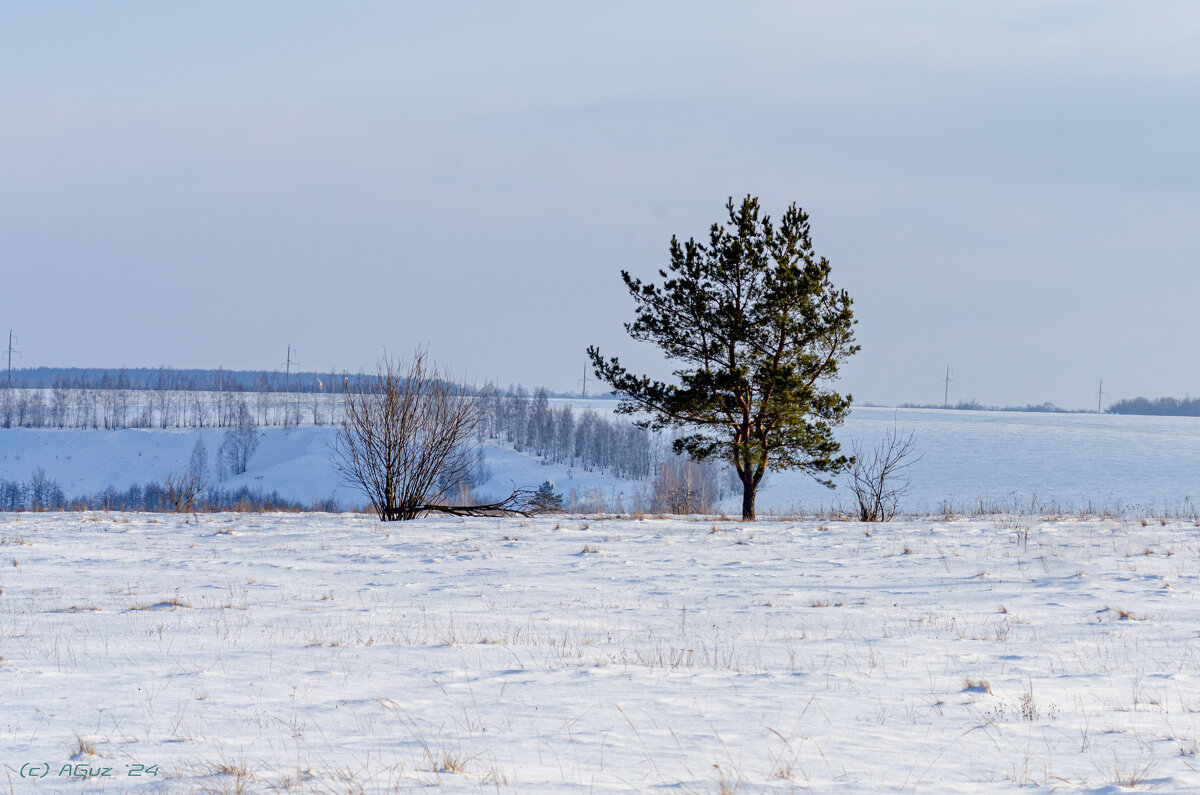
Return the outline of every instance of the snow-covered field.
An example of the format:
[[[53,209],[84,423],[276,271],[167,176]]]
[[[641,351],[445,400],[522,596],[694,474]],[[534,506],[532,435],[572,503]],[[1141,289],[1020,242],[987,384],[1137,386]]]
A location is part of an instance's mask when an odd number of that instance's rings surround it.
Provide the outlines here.
[[[1190,523],[1029,518],[914,520],[888,524],[543,518],[535,520],[426,520],[385,526],[362,515],[204,515],[196,519],[150,514],[25,514],[0,516],[0,757],[14,792],[366,792],[417,791],[590,792],[990,791],[1020,787],[1111,792],[1137,785],[1168,791],[1200,790],[1200,601],[1200,531]]]
[[[837,434],[846,449],[855,438],[871,445],[893,427],[912,432],[922,459],[910,469],[913,490],[904,507],[917,512],[939,512],[947,502],[960,511],[1001,506],[1016,510],[1108,511],[1133,510],[1192,513],[1190,501],[1200,502],[1200,422],[1197,418],[1118,415],[868,408],[856,408]],[[843,489],[831,493],[800,474],[769,475],[761,496],[767,505],[779,510],[809,510],[848,501]]]

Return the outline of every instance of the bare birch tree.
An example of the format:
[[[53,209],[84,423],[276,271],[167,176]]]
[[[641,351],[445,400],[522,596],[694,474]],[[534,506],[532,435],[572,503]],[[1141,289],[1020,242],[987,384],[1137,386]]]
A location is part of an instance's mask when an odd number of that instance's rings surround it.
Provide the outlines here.
[[[247,470],[249,460],[257,448],[259,441],[259,435],[256,429],[254,419],[244,402],[239,402],[235,413],[237,425],[231,425],[226,432],[218,454],[222,464],[234,475],[244,474]]]
[[[426,351],[418,349],[407,364],[385,357],[379,363],[376,376],[360,376],[345,394],[344,415],[335,448],[335,464],[349,484],[362,488],[382,521],[409,520],[431,512],[467,515],[526,514],[527,492],[517,490],[500,502],[483,505],[450,505],[450,498],[461,484],[467,482],[477,461],[478,432],[484,419],[481,400],[475,393],[452,382],[448,374],[428,359]]]

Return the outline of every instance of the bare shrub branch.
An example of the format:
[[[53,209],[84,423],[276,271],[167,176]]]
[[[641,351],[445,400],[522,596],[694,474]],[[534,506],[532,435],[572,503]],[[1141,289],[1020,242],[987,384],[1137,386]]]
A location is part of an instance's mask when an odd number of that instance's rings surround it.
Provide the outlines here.
[[[911,430],[905,433],[892,426],[874,447],[867,449],[861,441],[855,441],[852,446],[853,460],[849,469],[850,487],[857,501],[859,520],[872,522],[889,521],[895,516],[900,501],[911,489],[911,482],[905,471],[922,458],[914,445],[914,434]]]
[[[435,504],[416,506],[418,514],[426,512],[439,512],[455,516],[471,517],[516,515],[527,516],[540,512],[534,504],[535,491],[518,489],[501,501],[485,504],[460,505]]]
[[[164,478],[163,487],[167,501],[171,506],[173,511],[180,513],[194,513],[196,506],[197,500],[203,488],[203,483],[191,472],[169,474]]]

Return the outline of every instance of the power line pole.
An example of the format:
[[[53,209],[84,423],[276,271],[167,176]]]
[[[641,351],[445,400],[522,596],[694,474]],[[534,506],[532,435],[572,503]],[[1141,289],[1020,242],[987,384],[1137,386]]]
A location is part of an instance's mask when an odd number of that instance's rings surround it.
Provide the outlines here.
[[[287,350],[287,357],[285,365],[285,394],[289,391],[290,369],[292,350],[292,349],[289,343]]]
[[[12,331],[10,328],[7,351],[7,385],[11,390],[12,372],[12,357],[14,353],[20,354],[20,351],[14,350],[13,346],[15,339]]]
[[[944,399],[943,407],[948,409],[948,390],[949,384],[953,381],[950,377],[951,369],[947,364],[945,380]]]
[[[1104,393],[1103,386],[1103,380],[1101,379],[1099,383],[1098,397],[1097,408],[1097,414],[1102,412],[1101,405],[1102,397]]]

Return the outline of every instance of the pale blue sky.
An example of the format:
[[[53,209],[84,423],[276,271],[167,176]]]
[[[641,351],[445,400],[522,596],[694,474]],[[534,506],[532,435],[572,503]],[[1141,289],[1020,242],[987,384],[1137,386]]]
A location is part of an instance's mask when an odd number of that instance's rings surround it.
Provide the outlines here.
[[[624,337],[633,306],[617,274],[622,267],[647,277],[664,265],[670,235],[702,237],[729,195],[757,194],[774,215],[794,200],[810,212],[816,247],[856,302],[862,352],[845,370],[844,385],[858,400],[940,402],[945,365],[954,368],[951,396],[993,403],[1055,402],[1070,407],[1093,406],[1100,377],[1112,397],[1200,393],[1190,354],[1198,334],[1200,181],[1200,7],[1192,3],[993,2],[397,4],[227,3],[4,4],[0,12],[0,330],[15,329],[25,365],[276,367],[291,342],[304,368],[368,368],[384,347],[403,354],[420,342],[460,373],[577,390],[588,343],[661,374],[655,352]]]

